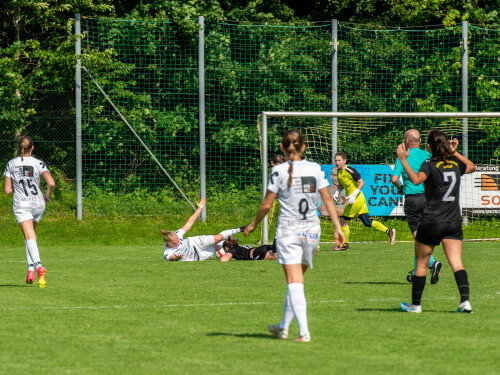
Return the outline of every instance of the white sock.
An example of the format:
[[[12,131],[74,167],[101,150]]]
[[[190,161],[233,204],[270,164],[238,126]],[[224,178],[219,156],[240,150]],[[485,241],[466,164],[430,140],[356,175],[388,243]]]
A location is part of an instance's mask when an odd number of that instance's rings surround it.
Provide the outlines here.
[[[30,255],[28,249],[27,241],[25,241],[25,249],[26,253],[27,269],[29,271],[34,271],[34,265]]]
[[[290,297],[290,303],[295,317],[299,326],[300,336],[302,336],[309,333],[308,326],[306,309],[307,307],[304,290],[304,284],[298,283],[292,283],[288,285],[288,290]]]
[[[285,298],[283,310],[283,317],[281,322],[279,323],[279,327],[288,329],[293,319],[294,315],[291,305],[290,300],[290,295],[287,287],[287,292]]]
[[[231,229],[220,232],[219,234],[223,236],[224,239],[226,239],[230,236],[234,234],[236,234],[240,232],[240,228],[235,228],[237,229]]]
[[[34,268],[37,269],[41,264],[40,258],[39,251],[36,240],[32,239],[30,239],[26,241],[27,248],[30,256],[34,264]]]

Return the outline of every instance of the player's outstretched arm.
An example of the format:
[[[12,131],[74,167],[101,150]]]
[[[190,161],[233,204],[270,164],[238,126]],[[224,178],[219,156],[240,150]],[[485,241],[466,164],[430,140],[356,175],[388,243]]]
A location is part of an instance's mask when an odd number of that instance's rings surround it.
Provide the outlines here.
[[[199,200],[201,201],[196,203],[198,207],[195,212],[187,221],[181,229],[185,232],[185,233],[189,231],[198,218],[206,204],[206,198],[204,197]]]
[[[243,232],[244,236],[247,237],[249,233],[253,232],[262,219],[267,215],[273,204],[273,201],[277,198],[277,194],[267,190],[266,195],[259,208],[257,215],[253,221],[248,225],[246,227]]]
[[[345,236],[341,228],[341,224],[340,223],[335,205],[329,191],[328,186],[319,190],[321,196],[326,207],[335,229],[335,236],[336,242],[338,246],[343,246],[345,242]]]

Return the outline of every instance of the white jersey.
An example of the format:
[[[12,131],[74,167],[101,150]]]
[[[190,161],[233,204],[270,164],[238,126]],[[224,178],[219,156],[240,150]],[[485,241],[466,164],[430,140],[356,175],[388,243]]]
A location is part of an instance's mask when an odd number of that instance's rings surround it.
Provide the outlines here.
[[[319,190],[330,185],[328,182],[323,171],[318,163],[302,160],[293,162],[292,181],[292,186],[288,185],[290,161],[272,167],[267,189],[278,195],[280,206],[280,210],[279,221],[292,221],[298,224],[308,222],[308,224],[319,224],[319,218],[317,212],[317,205]]]
[[[31,156],[22,158],[19,156],[9,161],[4,173],[5,176],[11,178],[14,191],[14,196],[13,203],[14,209],[17,207],[30,207],[45,206],[43,194],[40,188],[40,180],[41,176],[44,171],[49,171],[45,164],[41,161]]]
[[[180,229],[175,232],[179,238],[180,244],[173,248],[168,247],[166,243],[164,246],[164,257],[168,262],[171,255],[182,255],[179,261],[187,261],[208,260],[214,255],[215,251],[213,245],[215,244],[214,240],[214,236],[199,236],[184,238],[185,230]]]

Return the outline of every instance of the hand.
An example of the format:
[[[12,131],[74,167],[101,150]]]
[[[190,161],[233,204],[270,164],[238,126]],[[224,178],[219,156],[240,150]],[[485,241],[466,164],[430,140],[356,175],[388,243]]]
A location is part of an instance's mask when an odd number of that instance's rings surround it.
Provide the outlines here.
[[[348,197],[348,202],[350,205],[354,205],[356,200],[356,196],[352,195]]]
[[[49,202],[50,200],[50,196],[48,194],[44,194],[43,197],[45,201],[45,202]]]
[[[404,185],[402,183],[397,189],[398,194],[404,195],[403,194],[403,189]]]
[[[345,236],[342,230],[341,229],[339,230],[336,229],[334,234],[336,243],[338,247],[342,247],[344,245],[345,241]]]
[[[256,226],[255,225],[253,222],[252,223],[246,226],[243,232],[244,236],[247,237],[248,237],[249,233],[253,232],[254,231]]]
[[[182,255],[180,254],[173,254],[174,257],[175,258],[170,261],[179,261],[182,257]]]
[[[406,160],[409,155],[409,150],[407,150],[405,144],[403,143],[398,146],[397,151],[398,158],[401,160]]]
[[[197,207],[202,210],[205,206],[206,202],[206,198],[204,197],[200,199],[200,202],[195,202],[197,203]]]
[[[455,138],[453,138],[453,139],[449,141],[449,144],[452,156],[455,153],[458,147],[459,141]]]

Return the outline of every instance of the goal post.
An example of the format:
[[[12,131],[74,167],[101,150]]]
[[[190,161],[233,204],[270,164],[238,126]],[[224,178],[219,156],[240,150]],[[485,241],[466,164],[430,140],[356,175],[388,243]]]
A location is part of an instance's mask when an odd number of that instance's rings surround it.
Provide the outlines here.
[[[420,131],[422,139],[421,147],[425,145],[426,134],[429,129],[441,129],[450,137],[458,138],[460,142],[459,149],[478,166],[478,170],[463,183],[468,204],[464,207],[461,197],[462,215],[467,218],[481,218],[493,228],[476,234],[477,239],[486,239],[497,237],[500,232],[500,145],[498,134],[500,134],[500,112],[283,112],[265,111],[261,113],[262,179],[262,197],[266,194],[268,177],[270,150],[278,150],[284,130],[297,127],[306,133],[306,158],[320,163],[324,169],[332,168],[332,161],[336,151],[333,140],[337,138],[339,151],[345,152],[348,156],[348,164],[353,165],[373,164],[375,171],[384,166],[386,171],[392,171],[392,165],[397,158],[396,151],[397,144],[403,141],[405,131],[413,127]],[[376,149],[383,155],[376,160],[373,156],[364,157],[363,153],[368,146],[368,141],[377,145]],[[387,220],[404,217],[401,198],[397,200],[399,207],[386,216]],[[266,215],[262,228],[262,242],[269,243],[269,221]],[[320,147],[316,157],[310,152],[311,146]],[[376,210],[372,213],[368,204],[370,216],[379,216]],[[380,187],[375,184],[371,188],[373,193]],[[390,204],[397,202],[394,196]],[[384,185],[385,190],[391,187]]]

